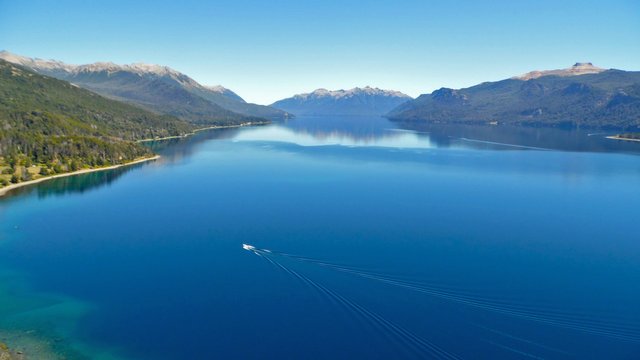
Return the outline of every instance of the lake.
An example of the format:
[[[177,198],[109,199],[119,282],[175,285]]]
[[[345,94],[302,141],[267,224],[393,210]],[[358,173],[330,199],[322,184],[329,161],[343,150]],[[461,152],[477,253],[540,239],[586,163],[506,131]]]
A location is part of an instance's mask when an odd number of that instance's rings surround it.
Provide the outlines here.
[[[46,356],[105,359],[389,359],[393,358],[476,359],[636,359],[640,357],[640,207],[640,144],[604,139],[605,133],[573,130],[450,125],[397,125],[381,118],[308,118],[275,125],[203,132],[189,138],[150,144],[163,158],[153,163],[49,181],[11,194],[0,201],[0,340]]]

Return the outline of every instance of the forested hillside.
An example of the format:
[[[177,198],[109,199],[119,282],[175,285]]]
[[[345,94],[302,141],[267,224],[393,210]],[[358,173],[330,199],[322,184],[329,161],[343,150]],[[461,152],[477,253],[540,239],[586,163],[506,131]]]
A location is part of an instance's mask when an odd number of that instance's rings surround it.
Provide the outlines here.
[[[471,87],[457,90],[445,88],[440,89],[403,104],[392,111],[386,117],[399,122],[468,123],[474,124],[494,122],[504,124],[509,124],[632,130],[640,128],[640,72],[613,70],[600,71],[596,73],[570,73],[573,69],[581,65],[577,64],[570,69],[541,72],[533,72],[520,77],[494,82],[487,82]],[[562,71],[571,75],[565,76],[555,75]]]
[[[150,150],[134,141],[139,139],[182,135],[193,130],[192,125],[174,117],[158,115],[134,106],[111,100],[63,81],[37,74],[23,67],[0,60],[0,173],[0,186],[10,182],[19,182],[36,177],[86,168],[126,163],[135,159],[151,155]]]
[[[232,91],[221,86],[204,86],[185,74],[165,66],[140,63],[125,65],[104,62],[82,65],[70,65],[59,61],[36,59],[13,54],[7,51],[0,51],[0,59],[23,66],[40,74],[71,82],[81,87],[115,100],[131,103],[158,113],[172,115],[199,126],[234,125],[250,122],[265,122],[269,120],[283,120],[291,117],[287,112],[265,106],[248,103]]]

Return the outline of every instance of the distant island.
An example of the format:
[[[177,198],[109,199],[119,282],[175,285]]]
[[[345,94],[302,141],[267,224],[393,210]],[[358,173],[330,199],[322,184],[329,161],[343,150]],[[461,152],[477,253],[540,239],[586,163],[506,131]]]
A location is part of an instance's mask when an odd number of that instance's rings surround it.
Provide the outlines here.
[[[338,90],[332,91],[324,89],[318,89],[310,93],[300,94],[294,96],[290,98],[279,100],[270,106],[299,116],[328,116],[332,115],[347,116],[382,116],[399,105],[413,99],[407,95],[397,91],[368,87],[361,88],[355,88],[348,90]]]
[[[487,82],[467,88],[459,89],[442,88],[430,94],[424,94],[393,109],[386,116],[393,121],[411,123],[427,122],[436,123],[501,124],[540,126],[634,130],[640,128],[640,72],[598,68],[589,63],[578,63],[568,69],[535,71],[519,76],[495,82]]]
[[[610,139],[629,141],[633,141],[640,142],[640,132],[636,133],[629,133],[619,134],[611,136],[606,137]]]

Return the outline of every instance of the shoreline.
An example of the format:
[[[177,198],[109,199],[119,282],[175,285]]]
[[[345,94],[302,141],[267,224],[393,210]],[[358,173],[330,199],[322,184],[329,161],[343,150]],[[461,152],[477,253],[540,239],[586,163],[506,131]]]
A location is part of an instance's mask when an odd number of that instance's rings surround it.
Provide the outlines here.
[[[66,173],[43,177],[38,179],[28,181],[10,185],[0,188],[0,197],[4,196],[11,191],[22,187],[31,185],[57,178],[72,176],[101,171],[110,170],[118,168],[137,164],[150,161],[154,161],[160,158],[160,155],[156,155],[151,157],[136,160],[123,164],[114,165],[106,167],[85,169],[80,170]]]
[[[183,135],[170,136],[159,138],[153,138],[137,140],[136,143],[141,143],[159,141],[174,139],[186,138],[187,137],[192,136],[200,132],[208,130],[220,129],[231,128],[236,128],[248,126],[266,125],[270,122],[250,122],[234,125],[217,125],[201,128],[195,129],[191,132]]]
[[[610,139],[623,141],[640,142],[640,139],[627,138],[618,136],[619,135],[616,135],[612,136],[606,136],[607,139]]]

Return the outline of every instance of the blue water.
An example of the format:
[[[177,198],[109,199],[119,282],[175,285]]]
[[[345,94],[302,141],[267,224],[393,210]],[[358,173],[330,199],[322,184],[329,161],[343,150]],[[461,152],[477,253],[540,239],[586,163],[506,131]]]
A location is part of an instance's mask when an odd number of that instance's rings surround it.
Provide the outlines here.
[[[235,358],[240,359],[540,358],[549,359],[636,359],[640,357],[640,242],[637,226],[640,213],[640,144],[618,142],[585,132],[550,129],[451,126],[402,128],[383,119],[300,118],[280,125],[213,131],[182,140],[152,144],[164,157],[156,163],[51,181],[18,192],[0,201],[0,320],[0,331],[33,335],[50,342],[61,357],[84,358],[163,359]],[[242,249],[244,243],[257,247],[254,251]]]

